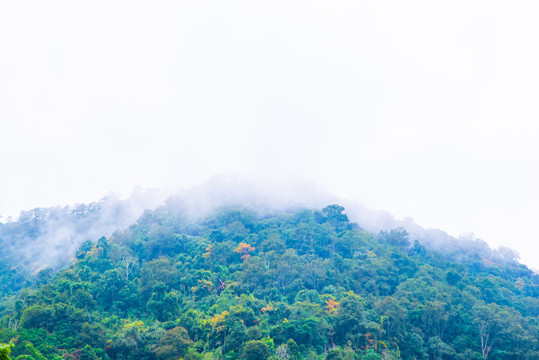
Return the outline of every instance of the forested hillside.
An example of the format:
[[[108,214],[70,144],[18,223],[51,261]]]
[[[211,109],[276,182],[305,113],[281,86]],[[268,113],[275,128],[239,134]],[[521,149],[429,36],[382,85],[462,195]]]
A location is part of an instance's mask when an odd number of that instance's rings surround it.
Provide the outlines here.
[[[319,210],[304,209],[261,215],[249,209],[223,208],[206,218],[194,221],[169,207],[145,212],[134,225],[109,237],[83,243],[70,267],[55,273],[51,268],[41,269],[31,281],[17,282],[9,276],[12,266],[0,269],[2,278],[14,281],[24,288],[16,293],[7,284],[1,304],[0,341],[0,359],[112,359],[116,360],[155,359],[246,359],[250,360],[351,359],[539,359],[539,277],[515,260],[484,257],[482,251],[466,248],[435,251],[410,238],[403,228],[372,234],[350,222],[339,205],[331,205]]]
[[[47,269],[45,273],[51,269],[57,270],[66,267],[71,263],[74,253],[84,241],[110,235],[117,229],[126,227],[134,223],[147,208],[153,208],[162,203],[166,196],[160,190],[137,190],[128,199],[121,200],[114,196],[108,196],[96,202],[71,206],[39,208],[21,212],[17,220],[9,219],[4,223],[0,222],[0,294],[0,298],[13,293],[40,280],[44,273],[40,274],[40,270]]]

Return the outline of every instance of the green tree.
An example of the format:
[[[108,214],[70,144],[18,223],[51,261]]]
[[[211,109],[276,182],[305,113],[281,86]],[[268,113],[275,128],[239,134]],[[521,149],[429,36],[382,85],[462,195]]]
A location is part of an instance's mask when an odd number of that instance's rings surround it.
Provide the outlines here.
[[[149,311],[155,316],[157,320],[162,321],[166,321],[173,317],[173,316],[177,314],[179,306],[179,295],[175,292],[167,292],[167,286],[159,281],[154,287],[152,291],[152,294],[146,305]]]
[[[332,318],[333,327],[335,332],[335,337],[338,343],[342,343],[344,344],[348,341],[350,341],[355,349],[359,349],[360,343],[362,339],[363,332],[364,310],[364,302],[361,297],[353,293],[350,293],[340,301],[340,306],[338,311]]]
[[[501,331],[503,330],[506,316],[499,305],[495,304],[486,304],[478,303],[473,308],[474,321],[478,327],[478,330],[481,348],[481,353],[484,360],[488,359],[493,347],[494,342]]]
[[[98,360],[97,356],[94,350],[88,345],[87,345],[81,350],[80,360]]]
[[[21,318],[21,325],[25,328],[44,328],[52,331],[54,324],[54,314],[53,310],[49,307],[45,307],[38,305],[26,308],[23,312]]]
[[[401,247],[407,247],[410,245],[409,236],[408,232],[404,228],[400,227],[400,228],[393,229],[389,231],[382,231],[378,234],[378,238],[380,242],[394,246]]]
[[[1,345],[0,343],[0,360],[11,360],[11,357],[10,359],[9,355],[11,352],[11,348],[13,345],[13,343],[9,343],[9,344],[2,343]]]
[[[348,216],[342,213],[345,209],[344,207],[336,204],[332,204],[334,205],[329,205],[323,208],[321,212],[324,217],[329,221],[333,223],[346,222],[348,222]]]
[[[160,359],[166,360],[170,360],[177,359],[181,357],[186,354],[188,348],[192,343],[188,336],[187,330],[182,327],[175,327],[167,332],[163,338],[159,342],[159,344],[155,351],[156,356]]]
[[[264,342],[257,340],[247,342],[243,349],[242,358],[248,360],[266,360],[270,355],[270,351],[268,346]]]
[[[344,356],[342,350],[338,348],[333,348],[328,351],[326,356],[326,360],[344,360]]]

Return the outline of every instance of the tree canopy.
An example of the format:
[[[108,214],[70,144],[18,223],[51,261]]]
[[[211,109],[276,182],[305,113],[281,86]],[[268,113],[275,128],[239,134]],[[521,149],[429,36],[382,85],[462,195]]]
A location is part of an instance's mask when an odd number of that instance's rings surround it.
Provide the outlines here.
[[[261,215],[251,209],[223,208],[203,219],[191,220],[181,212],[166,206],[154,211],[148,211],[132,226],[109,237],[86,242],[74,253],[73,262],[63,270],[42,269],[1,295],[0,359],[146,360],[169,359],[200,360],[217,359],[295,360],[310,359],[431,359],[458,360],[481,359],[539,359],[539,277],[509,256],[498,259],[485,257],[481,246],[436,251],[417,241],[401,228],[373,234],[350,222],[341,205],[330,205],[320,210],[300,209]],[[17,268],[0,267],[0,278],[16,283]]]

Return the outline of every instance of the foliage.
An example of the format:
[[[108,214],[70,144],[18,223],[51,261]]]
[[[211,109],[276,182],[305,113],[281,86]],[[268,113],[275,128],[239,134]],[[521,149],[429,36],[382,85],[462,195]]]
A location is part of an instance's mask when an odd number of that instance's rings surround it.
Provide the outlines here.
[[[13,345],[13,343],[9,343],[11,344],[0,344],[0,360],[10,360],[9,354],[11,353],[11,348]]]
[[[505,260],[482,256],[488,251],[480,242],[471,248],[436,251],[415,240],[402,228],[372,234],[349,222],[342,206],[331,205],[321,210],[301,209],[260,216],[248,209],[221,209],[205,219],[191,220],[181,212],[169,207],[147,212],[132,226],[109,237],[82,244],[70,266],[56,273],[50,268],[37,271],[34,278],[17,279],[18,270],[0,265],[0,276],[6,285],[1,301],[0,342],[0,359],[15,359],[139,360],[173,359],[208,360],[258,359],[287,360],[320,359],[440,359],[444,360],[479,359],[539,359],[539,277],[522,265],[506,250]]]
[[[249,360],[264,360],[268,358],[270,354],[269,348],[264,342],[256,340],[251,341],[247,342],[243,350],[242,358]]]

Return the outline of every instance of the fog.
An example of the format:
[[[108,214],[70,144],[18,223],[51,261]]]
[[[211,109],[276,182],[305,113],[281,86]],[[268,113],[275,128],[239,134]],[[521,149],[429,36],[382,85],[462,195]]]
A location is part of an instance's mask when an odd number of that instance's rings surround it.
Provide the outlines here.
[[[539,28],[537,2],[460,1],[444,2],[420,1],[162,1],[155,3],[136,1],[95,2],[54,1],[1,2],[0,11],[0,216],[17,216],[21,210],[90,203],[113,191],[126,199],[134,187],[181,189],[194,187],[217,173],[239,173],[248,177],[277,179],[304,178],[326,188],[331,194],[374,209],[385,210],[402,220],[408,217],[425,228],[440,228],[455,237],[470,231],[493,246],[515,246],[527,264],[539,267],[536,255],[539,251],[539,128],[538,117],[539,48],[534,45]]]
[[[162,204],[169,194],[161,190],[145,190],[139,189],[126,199],[121,199],[114,195],[108,196],[98,201],[88,204],[79,204],[61,207],[37,208],[21,212],[18,218],[0,224],[0,245],[3,249],[1,256],[7,264],[24,266],[31,270],[47,267],[57,268],[68,264],[72,261],[76,251],[82,243],[88,240],[94,241],[103,236],[110,236],[114,231],[123,229],[135,222],[144,210],[154,208]]]
[[[439,229],[426,229],[415,223],[409,218],[397,219],[388,212],[370,209],[362,204],[337,197],[312,181],[303,179],[289,179],[285,181],[249,178],[236,174],[215,176],[197,186],[180,190],[139,189],[124,199],[111,195],[96,202],[62,207],[38,208],[21,212],[19,217],[0,225],[0,244],[3,249],[2,256],[12,264],[16,263],[24,265],[31,272],[45,267],[60,268],[68,265],[74,258],[75,253],[82,243],[88,240],[95,242],[102,236],[108,237],[115,232],[125,230],[137,220],[145,210],[160,208],[180,214],[184,221],[198,222],[222,208],[246,208],[262,216],[279,212],[286,212],[304,208],[318,210],[330,204],[342,204],[350,220],[356,223],[363,229],[376,233],[401,227],[407,230],[412,241],[416,240],[434,250],[442,249],[449,254],[453,251],[472,249],[484,257],[513,262],[519,256],[508,248],[493,252],[485,242],[475,238],[471,233],[458,239]]]

